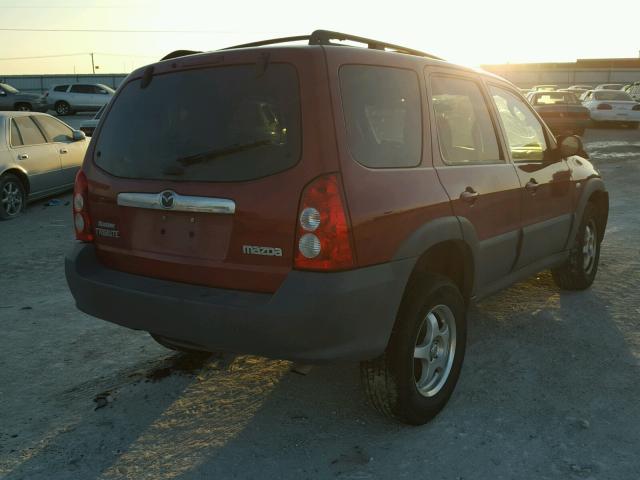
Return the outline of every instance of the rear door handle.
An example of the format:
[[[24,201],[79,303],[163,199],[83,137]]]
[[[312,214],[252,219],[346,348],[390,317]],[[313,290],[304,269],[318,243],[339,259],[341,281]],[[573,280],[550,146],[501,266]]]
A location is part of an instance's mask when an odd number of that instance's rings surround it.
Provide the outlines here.
[[[532,194],[536,192],[539,186],[538,182],[534,179],[533,178],[529,180],[525,186],[526,189]]]
[[[18,157],[20,160],[24,160],[29,158],[28,154],[19,154]]]
[[[475,203],[476,200],[479,195],[479,193],[475,191],[472,187],[468,187],[460,194],[460,198],[464,201],[471,204]]]
[[[69,151],[65,148],[61,148],[60,150],[60,154],[67,154],[68,152]]]

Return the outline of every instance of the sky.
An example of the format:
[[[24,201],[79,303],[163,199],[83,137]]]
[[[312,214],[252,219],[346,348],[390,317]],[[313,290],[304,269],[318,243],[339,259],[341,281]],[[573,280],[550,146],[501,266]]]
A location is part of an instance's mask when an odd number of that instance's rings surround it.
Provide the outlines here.
[[[471,66],[499,63],[574,61],[579,58],[639,57],[640,35],[637,25],[640,6],[639,0],[618,0],[607,7],[593,0],[574,1],[556,0],[481,0],[395,1],[325,0],[318,2],[283,0],[274,1],[162,0],[0,0],[0,75],[67,73],[92,73],[91,51],[99,73],[125,73],[156,60],[175,49],[212,50],[235,44],[276,37],[307,34],[318,28],[345,32],[403,45],[435,54],[450,61]]]

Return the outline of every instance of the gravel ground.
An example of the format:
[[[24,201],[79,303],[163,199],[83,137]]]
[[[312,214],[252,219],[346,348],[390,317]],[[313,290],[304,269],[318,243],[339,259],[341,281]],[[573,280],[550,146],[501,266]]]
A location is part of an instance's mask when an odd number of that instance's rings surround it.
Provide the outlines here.
[[[369,408],[359,384],[357,365],[343,364],[311,368],[305,376],[294,372],[290,363],[247,356],[216,358],[182,356],[161,348],[145,333],[126,330],[77,312],[64,280],[63,255],[72,242],[69,194],[61,197],[63,205],[46,207],[46,200],[31,205],[22,218],[0,224],[0,329],[0,479],[54,479],[357,478],[511,479],[515,478],[636,479],[640,477],[640,319],[640,219],[638,197],[640,178],[640,130],[589,129],[585,138],[587,149],[605,177],[611,197],[610,219],[597,280],[590,291],[560,294],[546,272],[475,305],[469,315],[470,328],[467,355],[460,382],[448,406],[432,423],[420,428],[399,425],[381,418]]]

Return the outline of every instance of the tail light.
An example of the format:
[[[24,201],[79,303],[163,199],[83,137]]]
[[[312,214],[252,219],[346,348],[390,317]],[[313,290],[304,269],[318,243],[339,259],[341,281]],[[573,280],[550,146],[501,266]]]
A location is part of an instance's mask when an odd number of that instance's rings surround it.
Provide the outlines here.
[[[353,267],[355,262],[351,242],[351,235],[338,174],[330,174],[319,177],[306,187],[302,195],[299,210],[296,240],[297,247],[294,260],[294,267],[298,269],[327,271],[334,270],[345,270]]]
[[[633,106],[632,110],[637,111],[639,111],[640,109],[640,104],[637,104]]]
[[[43,98],[47,98],[49,94],[49,91],[46,91],[43,96]]]
[[[76,239],[83,242],[92,242],[94,238],[91,228],[91,221],[88,210],[88,184],[86,176],[82,170],[79,170],[76,176],[74,187],[73,202],[73,216]]]
[[[599,110],[612,110],[612,106],[610,104],[602,103],[597,106],[598,111]]]

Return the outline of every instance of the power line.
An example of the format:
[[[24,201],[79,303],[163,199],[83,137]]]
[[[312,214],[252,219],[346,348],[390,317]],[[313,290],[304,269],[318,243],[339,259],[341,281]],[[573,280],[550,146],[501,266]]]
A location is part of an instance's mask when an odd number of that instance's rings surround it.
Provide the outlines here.
[[[26,60],[39,59],[58,58],[63,57],[84,56],[92,54],[90,52],[83,52],[79,53],[66,54],[46,55],[40,56],[18,57],[8,57],[0,58],[0,61],[8,60]],[[142,58],[158,58],[158,56],[145,55],[125,54],[112,53],[94,52],[96,55],[107,56],[127,57]]]

